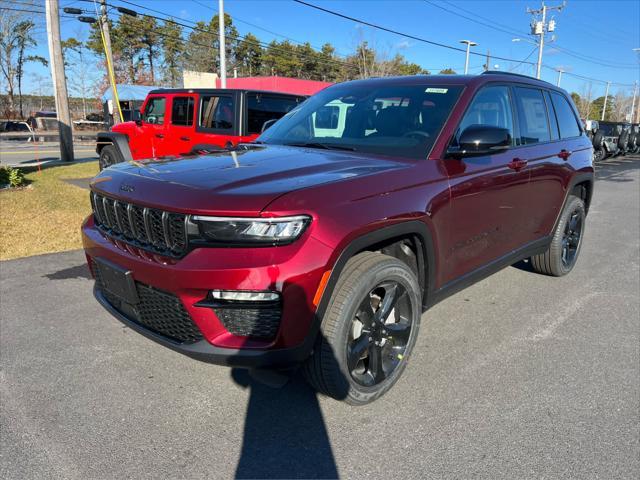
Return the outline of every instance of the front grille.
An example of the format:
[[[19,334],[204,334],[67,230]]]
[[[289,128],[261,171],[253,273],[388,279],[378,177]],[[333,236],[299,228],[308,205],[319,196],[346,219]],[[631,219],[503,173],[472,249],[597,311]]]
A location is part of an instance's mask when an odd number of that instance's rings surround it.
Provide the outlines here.
[[[92,264],[96,279],[96,286],[111,306],[132,321],[155,333],[175,342],[183,344],[191,344],[203,339],[202,333],[192,320],[179,298],[169,293],[154,288],[136,281],[136,288],[139,299],[139,303],[132,305],[107,290],[103,282],[99,264],[93,260]]]
[[[281,316],[281,310],[279,305],[274,307],[248,308],[215,308],[216,315],[220,320],[225,328],[234,335],[251,337],[261,339],[271,339],[275,337],[279,328]]]
[[[120,240],[130,243],[140,248],[172,257],[180,257],[185,255],[188,247],[186,232],[186,215],[149,208],[113,199],[91,192],[90,197],[96,225],[105,233]]]

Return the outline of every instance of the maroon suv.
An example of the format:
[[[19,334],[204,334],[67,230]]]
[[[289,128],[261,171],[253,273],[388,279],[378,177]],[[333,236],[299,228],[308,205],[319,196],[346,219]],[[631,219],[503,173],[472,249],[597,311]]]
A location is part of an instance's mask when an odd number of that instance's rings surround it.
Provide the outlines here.
[[[370,402],[392,387],[404,370],[416,340],[422,313],[442,299],[519,260],[528,259],[535,271],[560,277],[572,270],[579,253],[593,187],[592,148],[569,95],[551,84],[519,75],[489,72],[478,76],[419,76],[356,81],[331,86],[292,110],[254,142],[216,153],[117,164],[101,172],[91,185],[92,214],[83,225],[83,239],[99,302],[122,322],[159,343],[197,359],[225,365],[278,369],[300,364],[311,384],[321,392],[357,405]]]

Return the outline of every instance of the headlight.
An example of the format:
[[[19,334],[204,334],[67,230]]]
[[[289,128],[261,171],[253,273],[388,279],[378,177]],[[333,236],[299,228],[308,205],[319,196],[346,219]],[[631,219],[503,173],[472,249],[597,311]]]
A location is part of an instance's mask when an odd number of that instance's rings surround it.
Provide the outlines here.
[[[289,243],[299,237],[311,220],[309,216],[301,215],[299,216],[264,218],[224,217],[194,216],[190,219],[198,226],[200,236],[204,241],[226,244],[250,243],[279,244]]]

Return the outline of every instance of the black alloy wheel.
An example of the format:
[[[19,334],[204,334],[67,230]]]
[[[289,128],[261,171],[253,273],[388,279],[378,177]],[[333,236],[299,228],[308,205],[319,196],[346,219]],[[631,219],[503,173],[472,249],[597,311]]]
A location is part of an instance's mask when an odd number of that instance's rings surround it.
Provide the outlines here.
[[[567,268],[571,268],[575,262],[581,241],[584,217],[584,210],[576,208],[576,209],[572,211],[568,220],[565,225],[564,234],[562,240],[562,253],[561,257],[563,265]]]
[[[348,370],[352,378],[360,385],[369,387],[380,383],[390,376],[403,359],[407,348],[411,332],[413,315],[412,306],[405,288],[400,284],[394,281],[385,281],[376,286],[361,302],[353,319],[347,344],[347,356]]]

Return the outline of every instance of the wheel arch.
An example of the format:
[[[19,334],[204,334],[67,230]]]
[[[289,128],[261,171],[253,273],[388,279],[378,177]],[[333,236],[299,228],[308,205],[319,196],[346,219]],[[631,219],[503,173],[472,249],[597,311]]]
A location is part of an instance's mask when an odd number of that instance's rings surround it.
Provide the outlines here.
[[[129,146],[127,134],[116,132],[101,132],[97,134],[96,148],[96,152],[99,156],[104,147],[112,144],[119,154],[123,162],[127,162],[133,160]]]
[[[330,272],[331,272],[317,307],[316,314],[319,323],[325,313],[338,280],[348,260],[359,253],[366,251],[378,251],[397,258],[407,264],[417,276],[422,290],[422,304],[424,310],[430,294],[434,288],[436,269],[436,263],[433,238],[429,228],[423,221],[415,220],[409,220],[384,227],[360,235],[349,241],[341,250]],[[412,250],[410,254],[404,246]]]

